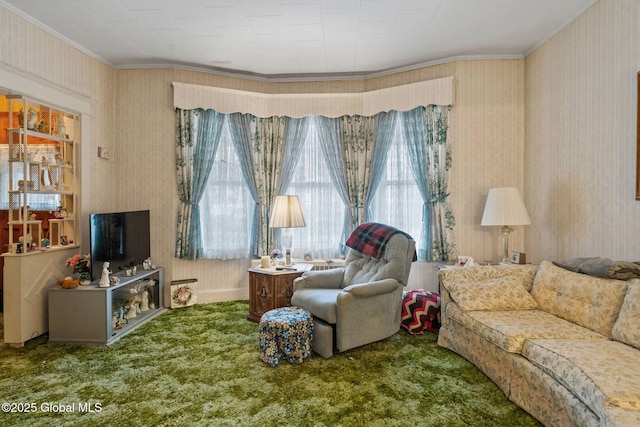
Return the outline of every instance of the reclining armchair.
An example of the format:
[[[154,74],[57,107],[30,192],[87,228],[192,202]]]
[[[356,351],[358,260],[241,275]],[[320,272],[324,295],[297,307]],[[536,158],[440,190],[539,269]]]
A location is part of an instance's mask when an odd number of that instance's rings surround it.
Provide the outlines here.
[[[347,240],[349,250],[343,267],[336,269],[306,272],[294,281],[291,304],[306,309],[314,316],[314,333],[313,348],[315,352],[326,358],[333,354],[333,345],[340,352],[387,338],[400,330],[402,291],[406,285],[412,263],[416,259],[415,250],[415,242],[408,234],[387,225],[375,223],[365,223],[358,227]]]

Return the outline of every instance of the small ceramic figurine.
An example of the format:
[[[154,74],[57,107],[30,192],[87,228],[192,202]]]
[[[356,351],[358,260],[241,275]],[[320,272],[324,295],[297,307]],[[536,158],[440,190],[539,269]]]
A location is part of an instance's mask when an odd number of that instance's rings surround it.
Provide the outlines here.
[[[134,298],[131,298],[127,303],[125,306],[126,310],[127,310],[125,316],[126,319],[131,319],[136,317],[138,312],[137,305],[138,305]]]
[[[56,117],[55,121],[55,125],[56,131],[57,136],[64,138],[66,134],[66,128],[64,120],[62,117]]]
[[[51,177],[50,172],[48,166],[49,164],[47,160],[46,156],[42,156],[41,161],[41,184],[42,186],[46,186],[51,185]]]
[[[99,287],[109,287],[110,285],[110,280],[109,278],[110,272],[109,268],[110,264],[109,262],[104,262],[103,265],[102,273],[101,278],[99,283]]]
[[[140,309],[142,312],[150,310],[149,309],[149,293],[146,289],[141,293],[140,302]]]
[[[37,113],[35,109],[34,108],[30,108],[28,109],[27,120],[27,125],[28,129],[35,129],[35,125],[37,120]]]

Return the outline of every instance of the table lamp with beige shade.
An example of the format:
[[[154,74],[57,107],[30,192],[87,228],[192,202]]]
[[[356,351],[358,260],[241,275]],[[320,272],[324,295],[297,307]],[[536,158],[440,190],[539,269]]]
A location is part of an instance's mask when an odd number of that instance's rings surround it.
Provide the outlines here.
[[[285,255],[285,266],[292,266],[293,231],[292,228],[306,227],[306,224],[298,197],[294,195],[280,195],[275,198],[271,214],[269,225],[270,228],[279,228],[283,229],[281,236],[280,236]]]
[[[503,236],[503,262],[509,262],[508,241],[508,236],[514,229],[510,226],[527,225],[532,224],[529,215],[523,201],[517,188],[513,187],[503,187],[499,188],[492,188],[489,190],[481,223],[482,226],[500,226],[500,231]]]

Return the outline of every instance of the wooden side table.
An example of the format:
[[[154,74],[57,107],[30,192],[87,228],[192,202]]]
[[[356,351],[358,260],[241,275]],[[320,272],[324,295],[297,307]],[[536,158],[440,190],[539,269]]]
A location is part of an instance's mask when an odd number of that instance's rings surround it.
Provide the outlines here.
[[[274,266],[270,268],[249,268],[249,311],[248,320],[258,323],[264,313],[275,308],[290,306],[293,289],[292,285],[294,280],[302,275],[304,271],[280,270],[276,270]]]

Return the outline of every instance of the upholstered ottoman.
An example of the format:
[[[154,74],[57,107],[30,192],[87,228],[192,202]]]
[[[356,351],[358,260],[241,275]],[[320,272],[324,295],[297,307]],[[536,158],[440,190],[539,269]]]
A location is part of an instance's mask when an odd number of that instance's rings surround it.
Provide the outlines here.
[[[260,358],[270,366],[277,366],[282,359],[286,360],[293,364],[299,364],[310,355],[313,337],[313,316],[307,311],[298,307],[282,307],[267,312],[262,315],[259,325],[259,336]]]
[[[412,290],[404,293],[403,298],[401,312],[401,326],[407,330],[410,334],[422,334],[424,330],[435,332],[439,331],[441,318],[440,311],[440,294],[418,289],[420,290]]]

